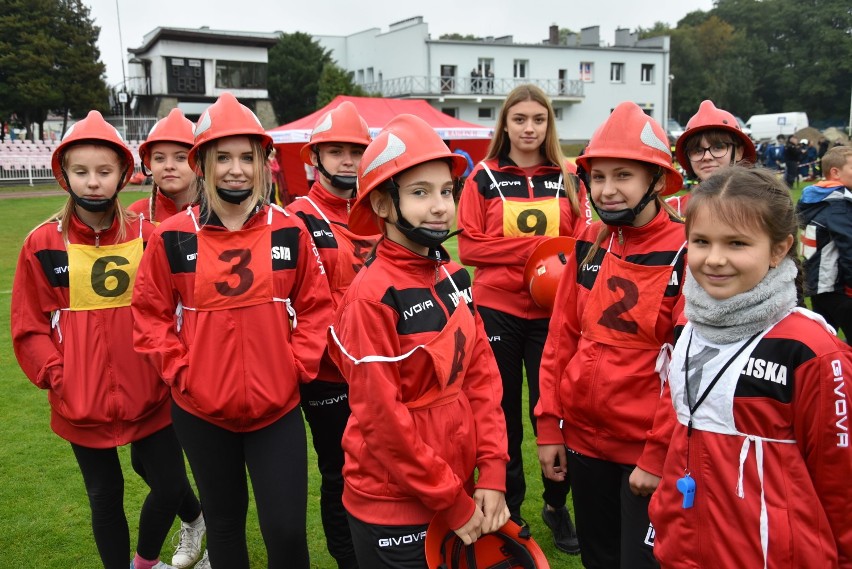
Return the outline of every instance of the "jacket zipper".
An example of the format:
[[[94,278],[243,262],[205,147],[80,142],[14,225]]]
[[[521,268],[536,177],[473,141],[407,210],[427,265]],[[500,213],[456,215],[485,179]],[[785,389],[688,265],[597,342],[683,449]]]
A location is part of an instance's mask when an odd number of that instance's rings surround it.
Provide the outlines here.
[[[95,247],[99,249],[100,232],[96,232],[95,235]]]

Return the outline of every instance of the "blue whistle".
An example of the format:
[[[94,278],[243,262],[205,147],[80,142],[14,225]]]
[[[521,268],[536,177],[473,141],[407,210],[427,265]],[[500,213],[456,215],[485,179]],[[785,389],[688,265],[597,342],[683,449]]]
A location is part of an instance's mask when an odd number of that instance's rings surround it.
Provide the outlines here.
[[[696,484],[689,474],[686,474],[683,478],[678,479],[676,484],[678,491],[683,494],[682,508],[687,509],[693,507],[694,501]]]

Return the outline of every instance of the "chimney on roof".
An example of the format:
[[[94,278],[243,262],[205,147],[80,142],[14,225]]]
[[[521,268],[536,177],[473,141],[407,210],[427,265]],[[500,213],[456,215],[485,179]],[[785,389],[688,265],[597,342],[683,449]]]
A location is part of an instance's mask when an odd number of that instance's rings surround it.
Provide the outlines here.
[[[559,45],[559,28],[557,24],[552,24],[549,28],[549,45]]]

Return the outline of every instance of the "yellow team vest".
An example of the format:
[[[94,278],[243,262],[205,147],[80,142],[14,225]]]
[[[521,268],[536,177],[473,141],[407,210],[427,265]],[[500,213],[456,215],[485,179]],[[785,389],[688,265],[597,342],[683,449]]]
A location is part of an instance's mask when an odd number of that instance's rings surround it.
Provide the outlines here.
[[[143,240],[141,236],[121,244],[99,246],[72,244],[67,245],[69,267],[70,309],[76,311],[124,307],[130,305],[137,271],[143,252]]]

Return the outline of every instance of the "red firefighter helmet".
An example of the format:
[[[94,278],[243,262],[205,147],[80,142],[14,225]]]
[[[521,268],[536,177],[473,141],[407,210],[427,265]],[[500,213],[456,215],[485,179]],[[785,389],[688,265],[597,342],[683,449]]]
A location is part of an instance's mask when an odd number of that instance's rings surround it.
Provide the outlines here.
[[[198,173],[200,170],[197,160],[200,148],[211,141],[232,136],[247,136],[259,138],[267,154],[271,151],[273,144],[272,138],[267,134],[256,115],[249,108],[242,104],[229,92],[225,92],[211,105],[202,113],[194,129],[194,143],[188,154],[188,162]]]
[[[563,236],[558,236],[546,240],[536,247],[526,263],[524,270],[524,282],[530,292],[532,298],[536,305],[552,311],[554,304],[558,283],[567,263],[567,258],[574,250],[576,243],[574,238]]]
[[[126,169],[124,176],[119,185],[119,189],[123,188],[129,181],[134,172],[134,156],[115,127],[105,121],[98,111],[93,110],[88,113],[87,117],[70,126],[65,133],[60,143],[54,151],[51,160],[52,170],[55,178],[63,189],[69,190],[62,166],[62,161],[65,153],[71,145],[88,142],[95,144],[106,144],[114,148],[119,155]]]
[[[194,141],[194,124],[184,116],[183,112],[179,109],[175,108],[164,118],[156,122],[152,128],[146,140],[139,146],[138,151],[141,161],[145,167],[150,168],[150,157],[152,145],[157,142],[171,142],[192,148]]]
[[[623,102],[616,107],[604,123],[594,133],[583,155],[576,159],[576,163],[588,173],[591,168],[589,161],[594,158],[618,158],[640,161],[661,167],[666,172],[666,183],[660,195],[665,196],[678,192],[682,187],[683,182],[682,177],[672,164],[672,157],[667,136],[662,126],[642,111],[640,107],[632,102]]]
[[[493,567],[504,569],[516,568],[531,569],[549,569],[550,565],[541,549],[529,534],[528,530],[524,530],[513,521],[508,522],[496,532],[482,536],[470,546],[465,546],[461,539],[448,527],[442,514],[437,514],[431,522],[427,530],[425,544],[427,565],[429,569],[487,569]]]
[[[324,114],[315,125],[309,142],[300,149],[300,156],[307,165],[312,165],[311,155],[316,145],[329,142],[348,143],[366,146],[371,142],[369,131],[366,121],[361,117],[353,103],[349,101],[344,101],[340,105]]]
[[[381,232],[370,202],[370,193],[395,175],[414,166],[439,159],[446,159],[451,166],[452,177],[460,177],[467,165],[465,158],[452,152],[429,124],[419,117],[408,114],[401,114],[391,120],[368,146],[362,157],[358,171],[359,197],[350,212],[349,227],[353,232],[363,235],[373,235]]]
[[[684,132],[678,139],[676,143],[676,157],[679,164],[690,176],[696,176],[686,152],[687,141],[707,130],[720,130],[729,132],[739,143],[743,148],[743,160],[754,164],[757,158],[755,146],[749,136],[744,133],[735,117],[730,113],[716,107],[712,101],[704,100],[700,105],[698,112],[690,119],[685,128]]]

